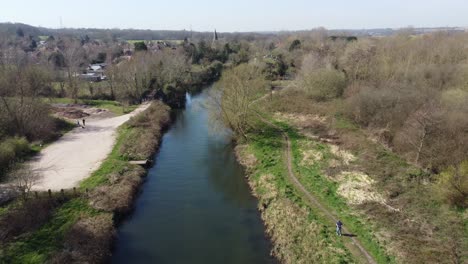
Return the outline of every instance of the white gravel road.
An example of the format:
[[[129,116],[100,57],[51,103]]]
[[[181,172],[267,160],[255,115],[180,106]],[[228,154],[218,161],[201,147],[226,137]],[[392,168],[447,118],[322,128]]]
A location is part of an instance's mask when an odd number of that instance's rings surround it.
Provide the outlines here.
[[[144,104],[131,113],[125,115],[103,119],[86,119],[86,128],[77,127],[52,144],[41,151],[29,164],[33,170],[40,174],[40,181],[32,188],[35,190],[56,190],[72,188],[78,185],[80,181],[90,176],[93,171],[96,170],[111,151],[115,141],[116,135],[116,129],[136,114],[147,108],[150,104]]]

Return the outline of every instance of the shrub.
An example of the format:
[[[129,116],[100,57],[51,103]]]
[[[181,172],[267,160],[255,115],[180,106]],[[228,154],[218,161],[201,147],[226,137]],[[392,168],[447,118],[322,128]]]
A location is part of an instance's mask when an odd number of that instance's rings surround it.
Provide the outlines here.
[[[84,218],[74,224],[65,236],[64,250],[53,257],[50,263],[104,263],[111,253],[110,250],[112,241],[116,234],[112,219],[112,214],[101,214],[96,216]]]
[[[29,200],[26,200],[23,205],[11,210],[0,219],[0,239],[4,244],[20,234],[34,230],[46,222],[50,218],[55,208],[59,205],[58,201],[46,199],[33,199]]]
[[[170,122],[169,107],[160,102],[154,102],[148,109],[136,116],[131,118],[128,122],[128,126],[134,128],[123,137],[121,146],[119,149],[119,153],[123,158],[131,160],[147,159],[155,150],[159,144],[158,140],[160,137],[162,129]]]
[[[135,42],[134,45],[135,51],[146,51],[148,49],[146,44],[144,43],[146,42],[141,41],[139,42]]]
[[[438,184],[439,190],[445,199],[452,205],[464,208],[468,208],[468,159],[460,164],[448,168],[439,175]]]
[[[14,162],[25,157],[30,151],[29,143],[25,138],[21,137],[14,137],[12,138],[7,138],[0,142],[0,176],[2,176]]]
[[[296,39],[290,44],[289,49],[290,52],[296,49],[299,49],[301,46],[301,41],[297,39]]]
[[[325,101],[340,97],[342,96],[344,89],[346,85],[345,75],[337,70],[325,69],[321,69],[311,72],[301,72],[301,76],[299,81],[301,86],[306,92],[310,97],[319,101]]]

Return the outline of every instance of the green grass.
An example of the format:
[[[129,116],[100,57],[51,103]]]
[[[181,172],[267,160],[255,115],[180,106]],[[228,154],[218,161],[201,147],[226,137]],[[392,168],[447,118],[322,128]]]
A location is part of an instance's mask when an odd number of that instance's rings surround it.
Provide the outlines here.
[[[328,159],[334,158],[327,145],[317,142],[314,147],[323,154],[323,158],[322,163],[307,167],[299,165],[302,158],[302,154],[300,150],[301,141],[306,140],[291,127],[285,123],[281,122],[274,122],[280,127],[289,135],[292,144],[293,164],[293,168],[298,178],[307,190],[315,195],[320,201],[334,212],[345,224],[350,231],[358,235],[359,239],[365,248],[368,250],[378,263],[395,263],[395,259],[387,255],[382,245],[378,243],[369,224],[360,219],[352,209],[347,205],[346,200],[337,194],[337,184],[329,180],[323,175],[322,170],[328,163]],[[277,159],[283,157],[283,148],[281,135],[273,129],[269,128],[265,131],[252,137],[252,144],[255,156],[261,160],[261,173],[272,173],[276,176],[277,184],[287,198],[302,206],[305,204],[303,199],[302,194],[298,193],[286,177],[286,169],[283,161]],[[328,232],[333,232],[334,228],[333,224],[324,218],[319,216],[322,214],[313,208],[310,208],[315,215],[320,215],[314,219],[323,224],[329,224],[329,228]],[[354,126],[344,121],[338,125],[352,130],[356,129]],[[394,155],[388,155],[388,159],[395,159]]]
[[[83,99],[79,99],[77,100],[78,104],[83,104],[91,106],[98,108],[106,109],[117,115],[121,115],[129,113],[136,109],[138,105],[124,106],[120,103],[115,101],[103,100],[93,100]],[[73,99],[69,98],[50,98],[45,101],[51,103],[53,103],[72,104],[76,102]]]
[[[9,245],[1,255],[0,263],[45,263],[51,253],[60,248],[64,235],[75,222],[82,216],[93,216],[98,214],[99,212],[91,208],[88,204],[86,200],[80,198],[76,198],[67,202],[57,210],[49,221],[39,229],[32,233],[22,235],[17,241]]]
[[[119,150],[124,140],[129,134],[132,130],[125,124],[118,129],[118,134],[116,142],[110,154],[104,161],[99,168],[99,169],[92,173],[90,177],[87,178],[80,183],[80,189],[91,189],[104,184],[108,183],[108,176],[112,174],[121,172],[124,168],[129,166],[128,161],[123,158],[119,153]]]
[[[315,150],[320,151],[323,155],[322,161],[311,166],[303,166],[299,164],[302,159],[302,155],[300,146],[301,142],[304,138],[292,129],[287,129],[292,145],[293,163],[295,172],[298,176],[299,181],[304,185],[306,189],[318,197],[321,202],[334,211],[350,231],[358,235],[360,241],[363,245],[374,257],[378,263],[395,263],[395,259],[387,255],[382,245],[377,242],[370,225],[359,218],[356,215],[346,202],[346,199],[337,194],[338,184],[329,180],[324,176],[322,170],[327,166],[329,160],[332,156],[327,145],[320,143],[316,143]]]
[[[314,208],[310,207],[306,201],[291,183],[287,176],[287,171],[284,160],[283,137],[276,130],[266,126],[261,133],[252,135],[249,142],[249,151],[254,154],[259,162],[253,175],[251,180],[258,181],[261,175],[269,174],[275,176],[275,184],[280,193],[281,197],[285,197],[297,205],[302,208],[307,208],[308,214],[308,223],[314,223],[320,226],[320,237],[314,238],[321,241],[325,241],[325,243],[341,249],[342,251],[341,255],[336,255],[337,263],[349,263],[353,258],[351,254],[344,245],[342,240],[337,238],[335,235],[334,223],[331,223],[323,218],[322,214]],[[260,186],[257,191],[262,196],[265,191]],[[315,249],[318,251],[326,249]],[[301,258],[300,253],[297,257]],[[300,250],[299,248],[295,250]]]

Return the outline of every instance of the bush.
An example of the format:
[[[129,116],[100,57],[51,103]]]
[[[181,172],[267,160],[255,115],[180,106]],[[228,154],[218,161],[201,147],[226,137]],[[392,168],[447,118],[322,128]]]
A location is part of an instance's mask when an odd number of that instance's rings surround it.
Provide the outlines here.
[[[141,41],[139,42],[135,42],[134,45],[135,51],[146,51],[148,49],[146,44],[144,43],[146,42]]]
[[[444,198],[452,205],[464,208],[468,208],[468,159],[460,164],[455,166],[451,166],[439,175],[438,184],[439,189]]]
[[[64,250],[56,254],[49,263],[105,263],[111,254],[110,250],[113,239],[115,237],[116,233],[113,223],[111,214],[101,214],[96,216],[83,218],[74,224],[65,236]]]
[[[14,162],[25,157],[31,150],[28,142],[25,138],[21,137],[15,137],[13,138],[7,138],[0,142],[0,176],[2,176]]]
[[[29,232],[38,228],[46,222],[50,217],[55,209],[59,204],[59,202],[55,200],[43,199],[33,199],[29,200],[26,200],[23,205],[13,209],[0,218],[0,240],[2,243],[6,243],[22,233]]]
[[[136,116],[131,118],[128,122],[128,126],[134,128],[125,135],[122,140],[122,144],[119,150],[119,154],[126,159],[133,160],[148,159],[158,146],[160,137],[162,129],[170,122],[169,107],[160,102],[154,102],[148,109]]]
[[[345,75],[337,70],[324,69],[320,69],[312,72],[302,72],[301,76],[299,81],[302,89],[304,89],[309,96],[319,101],[325,101],[340,97],[342,96],[344,89],[346,85]]]

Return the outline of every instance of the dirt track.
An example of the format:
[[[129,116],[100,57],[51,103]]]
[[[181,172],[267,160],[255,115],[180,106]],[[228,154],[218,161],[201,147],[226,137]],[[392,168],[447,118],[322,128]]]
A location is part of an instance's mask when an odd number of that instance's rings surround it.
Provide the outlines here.
[[[80,181],[88,177],[95,170],[99,167],[101,163],[107,156],[111,152],[116,136],[115,132],[117,128],[128,120],[133,116],[147,108],[150,104],[146,104],[141,106],[132,113],[116,117],[96,120],[91,119],[87,120],[85,128],[77,127],[49,146],[42,150],[38,156],[33,159],[29,164],[34,171],[40,174],[41,178],[39,182],[32,188],[36,190],[58,190],[71,188],[77,186]]]
[[[285,160],[287,167],[288,173],[288,177],[292,183],[302,194],[309,204],[311,206],[317,210],[322,216],[330,221],[330,225],[334,225],[338,220],[338,218],[335,213],[330,210],[323,204],[311,193],[303,186],[295,175],[292,162],[292,157],[291,142],[287,133],[280,127],[259,115],[259,118],[264,122],[278,130],[282,134],[285,144],[284,153],[285,151]],[[366,262],[372,264],[376,264],[376,262],[367,250],[363,247],[358,239],[351,235],[350,231],[343,227],[343,233],[349,235],[343,236],[345,246],[349,249],[352,254],[356,257],[359,262]]]

